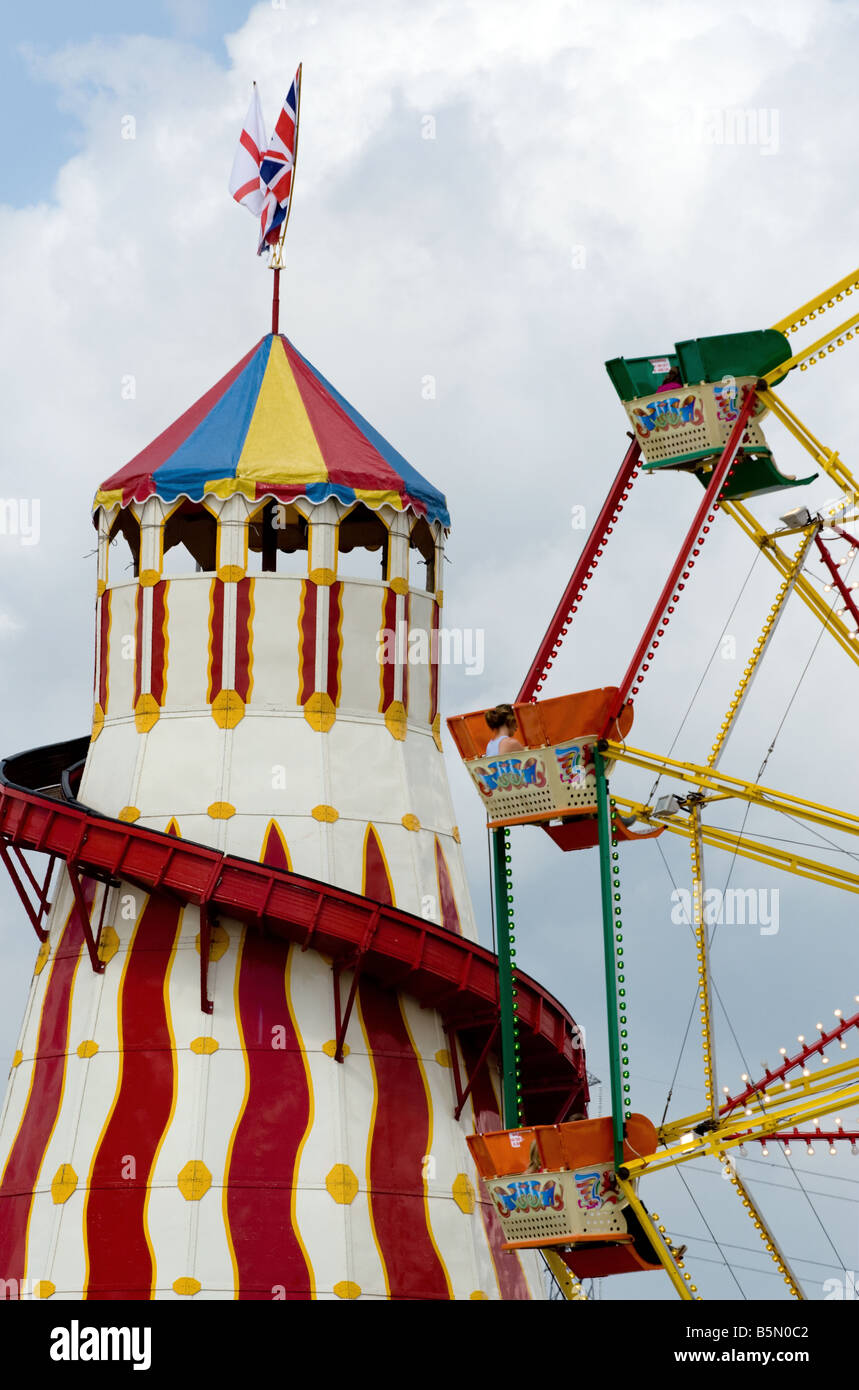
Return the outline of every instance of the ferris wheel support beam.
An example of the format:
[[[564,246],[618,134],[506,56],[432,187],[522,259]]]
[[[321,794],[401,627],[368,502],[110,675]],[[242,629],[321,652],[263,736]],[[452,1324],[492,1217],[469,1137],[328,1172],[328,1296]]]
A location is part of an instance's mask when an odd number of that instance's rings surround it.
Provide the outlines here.
[[[517,703],[536,700],[564,636],[588,587],[589,580],[626,499],[639,470],[640,445],[634,438],[629,446],[610,490],[584,546],[571,576],[516,698]]]
[[[775,1237],[749,1191],[737,1173],[734,1165],[726,1155],[719,1155],[720,1161],[723,1165],[734,1189],[738,1194],[771,1258],[782,1275],[793,1297],[800,1301],[805,1300],[805,1295]]]
[[[739,799],[755,804],[763,808],[802,818],[831,829],[859,836],[859,816],[727,775],[712,768],[689,762],[684,762],[604,739],[601,749],[604,757],[633,765],[663,776],[686,782],[727,799]]]
[[[714,768],[718,765],[755,678],[760,663],[766,652],[803,567],[813,541],[819,541],[820,522],[815,521],[803,529],[802,538],[791,563],[788,573],[783,580],[721,725],[706,764]]]
[[[702,843],[712,847],[831,886],[859,894],[859,875],[764,843],[726,829],[701,824]],[[640,820],[649,824],[662,826],[668,831],[689,840],[688,823],[674,818],[655,818],[652,807],[617,796],[616,801],[623,811],[634,815]]]
[[[596,747],[594,757],[597,785],[597,807],[605,980],[606,988],[606,1009],[609,1049],[611,1102],[614,1166],[618,1170],[623,1157],[624,1126],[629,1113],[629,1082],[625,1093],[623,1087],[621,1056],[626,1054],[626,1043],[621,1041],[620,1021],[625,1019],[625,989],[618,978],[623,969],[623,938],[621,910],[619,900],[618,853],[613,832],[614,807],[610,802],[604,760]]]
[[[704,882],[703,847],[701,835],[701,804],[694,804],[691,809],[690,824],[690,842],[693,876],[692,909],[692,923],[695,935],[698,979],[698,995],[704,1066],[705,1092],[708,1117],[715,1122],[717,1115],[715,1062],[713,1055],[712,1020],[712,1007],[708,956],[709,952],[708,932],[704,909]]]
[[[647,625],[613,699],[601,733],[603,737],[619,714],[629,698],[637,694],[659,642],[659,637],[670,620],[700,548],[703,544],[716,511],[721,504],[719,499],[724,486],[729,480],[758,396],[753,387],[747,393],[718,461],[714,465],[704,496],[682,543]]]
[[[849,657],[859,666],[859,644],[853,641],[850,631],[833,608],[827,604],[823,596],[804,575],[800,574],[795,581],[794,590],[814,615],[832,635]],[[754,517],[742,503],[734,501],[723,501],[722,508],[756,544],[768,560],[784,578],[789,575],[791,560],[780,548],[774,539],[758,523]]]

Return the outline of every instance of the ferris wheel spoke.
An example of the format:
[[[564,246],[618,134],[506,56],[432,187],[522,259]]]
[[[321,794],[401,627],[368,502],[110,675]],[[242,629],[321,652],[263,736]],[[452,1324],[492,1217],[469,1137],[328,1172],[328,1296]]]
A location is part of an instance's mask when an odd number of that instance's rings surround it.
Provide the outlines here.
[[[760,665],[798,579],[812,543],[817,537],[821,523],[817,519],[803,529],[802,539],[791,562],[790,568],[781,585],[723,720],[707,761],[708,766],[715,768],[718,764],[751,688]]]
[[[631,1181],[618,1173],[617,1178],[618,1184],[641,1225],[647,1233],[653,1248],[681,1299],[689,1301],[701,1301],[701,1297],[689,1274],[681,1271],[662,1230],[640,1200]]]
[[[735,798],[755,804],[763,808],[793,815],[853,835],[859,835],[859,815],[817,803],[756,783],[733,777],[707,766],[681,761],[619,743],[607,740],[601,750],[606,758],[635,766],[689,783],[723,799]]]
[[[719,1153],[719,1160],[723,1165],[733,1187],[738,1194],[768,1253],[781,1274],[793,1297],[799,1300],[805,1300],[805,1295],[800,1284],[769,1226],[748,1189],[737,1172],[735,1165],[728,1156]]]
[[[711,993],[708,955],[709,951],[708,933],[704,910],[703,849],[701,834],[701,807],[697,803],[692,806],[689,825],[693,878],[692,907],[692,922],[695,935],[698,979],[698,995],[704,1067],[705,1093],[707,1104],[707,1114],[715,1122],[717,1115],[715,1063],[713,1053]]]
[[[838,867],[781,849],[771,844],[753,839],[734,830],[702,824],[701,831],[703,844],[761,863],[848,891],[859,893],[859,875]],[[625,813],[635,815],[640,821],[653,825],[662,825],[671,833],[688,839],[689,831],[687,823],[672,819],[656,818],[651,806],[618,796],[615,800]],[[841,853],[846,852],[833,845]]]

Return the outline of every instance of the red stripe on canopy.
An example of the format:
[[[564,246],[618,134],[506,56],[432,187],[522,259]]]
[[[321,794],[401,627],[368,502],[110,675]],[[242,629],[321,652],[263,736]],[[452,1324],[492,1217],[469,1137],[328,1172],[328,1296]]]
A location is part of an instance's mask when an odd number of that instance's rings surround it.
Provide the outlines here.
[[[342,472],[344,485],[356,489],[392,491],[404,497],[405,487],[403,479],[382,457],[361,431],[350,419],[308,367],[287,339],[282,338],[283,347],[322,455],[327,462],[330,482],[337,484]]]

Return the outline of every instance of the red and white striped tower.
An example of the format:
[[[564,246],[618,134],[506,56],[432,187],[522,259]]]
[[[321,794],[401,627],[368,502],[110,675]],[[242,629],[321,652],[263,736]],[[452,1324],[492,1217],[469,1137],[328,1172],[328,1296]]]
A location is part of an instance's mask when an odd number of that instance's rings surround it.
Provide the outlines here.
[[[0,1276],[27,1298],[543,1298],[539,1255],[503,1252],[497,1218],[468,1156],[465,1133],[500,1125],[494,1038],[497,1007],[485,990],[487,955],[478,945],[441,749],[437,661],[445,502],[281,336],[269,334],[208,393],[97,493],[98,578],[94,723],[83,774],[72,801],[46,800],[47,771],[27,789],[0,787],[0,830],[7,844],[57,852],[62,860],[0,1125]],[[574,1050],[572,1021],[548,995],[521,985],[526,1119],[553,1120],[586,1097],[583,1054]],[[205,892],[182,887],[178,849],[193,863],[212,864]],[[100,929],[95,961],[85,939]]]

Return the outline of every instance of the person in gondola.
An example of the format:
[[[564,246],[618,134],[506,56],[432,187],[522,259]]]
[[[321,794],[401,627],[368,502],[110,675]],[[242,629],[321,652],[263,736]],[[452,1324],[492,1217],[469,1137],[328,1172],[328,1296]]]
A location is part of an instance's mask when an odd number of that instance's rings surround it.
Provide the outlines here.
[[[657,390],[657,394],[678,389],[683,385],[682,379],[680,373],[679,368],[673,366],[662,380]]]
[[[524,745],[516,737],[517,728],[515,712],[510,704],[502,704],[485,712],[484,718],[493,734],[488,743],[486,750],[487,756],[507,753],[523,749]]]

